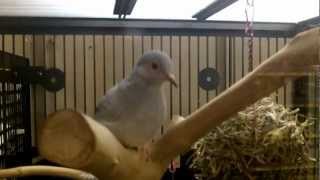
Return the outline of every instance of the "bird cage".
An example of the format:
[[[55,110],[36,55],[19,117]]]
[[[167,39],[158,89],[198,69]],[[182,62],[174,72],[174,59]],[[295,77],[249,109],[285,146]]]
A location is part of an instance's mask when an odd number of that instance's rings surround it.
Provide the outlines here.
[[[28,67],[29,63],[28,59],[2,52],[0,52],[0,168],[4,168],[27,164],[31,164],[31,138],[30,115],[30,93],[29,84],[18,78],[17,73],[13,70],[17,67]]]

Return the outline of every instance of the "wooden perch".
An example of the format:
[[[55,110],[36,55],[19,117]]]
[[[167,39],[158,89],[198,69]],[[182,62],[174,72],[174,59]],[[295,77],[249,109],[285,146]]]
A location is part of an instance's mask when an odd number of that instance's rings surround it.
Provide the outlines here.
[[[91,174],[81,171],[73,169],[61,167],[47,166],[42,166],[37,165],[33,166],[22,166],[13,168],[5,169],[0,169],[0,179],[8,178],[9,177],[14,177],[35,176],[45,176],[62,177],[75,179],[84,180],[96,180],[97,178]]]
[[[151,161],[143,161],[135,151],[125,149],[117,140],[109,130],[96,122],[91,118],[81,113],[69,110],[57,112],[51,115],[44,123],[39,140],[39,149],[42,156],[52,161],[68,167],[82,169],[92,173],[101,179],[126,180],[151,180],[160,179],[167,167],[171,159],[188,150],[192,144],[222,122],[237,112],[250,105],[261,98],[270,94],[290,80],[297,78],[300,74],[305,74],[304,70],[319,66],[319,27],[299,34],[286,46],[259,66],[252,72],[231,87],[189,116],[184,120],[177,118],[180,122],[170,128],[164,136],[151,145]]]

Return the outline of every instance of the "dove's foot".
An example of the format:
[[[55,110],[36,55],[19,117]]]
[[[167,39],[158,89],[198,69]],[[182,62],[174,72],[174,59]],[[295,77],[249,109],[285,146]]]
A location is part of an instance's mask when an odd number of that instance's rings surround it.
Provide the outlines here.
[[[146,161],[150,161],[151,159],[151,148],[149,143],[146,144],[141,147],[138,147],[138,151],[139,155],[140,156],[142,160]]]

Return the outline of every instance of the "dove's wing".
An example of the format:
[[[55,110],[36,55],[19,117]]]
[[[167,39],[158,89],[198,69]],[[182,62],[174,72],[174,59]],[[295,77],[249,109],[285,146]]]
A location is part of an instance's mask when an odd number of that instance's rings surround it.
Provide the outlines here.
[[[121,113],[121,110],[118,105],[119,104],[117,98],[118,100],[117,93],[117,86],[115,86],[108,91],[105,96],[104,95],[98,103],[98,104],[96,108],[95,117],[95,119],[101,122],[110,122],[118,120]]]

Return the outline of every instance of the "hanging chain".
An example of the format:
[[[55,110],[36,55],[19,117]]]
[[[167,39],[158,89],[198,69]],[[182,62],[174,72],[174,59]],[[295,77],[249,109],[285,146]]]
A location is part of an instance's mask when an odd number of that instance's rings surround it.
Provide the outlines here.
[[[246,20],[245,33],[249,38],[248,42],[249,54],[249,58],[248,56],[249,63],[248,70],[249,72],[253,70],[253,44],[254,32],[253,28],[254,14],[254,0],[246,0],[246,6],[245,10]]]

